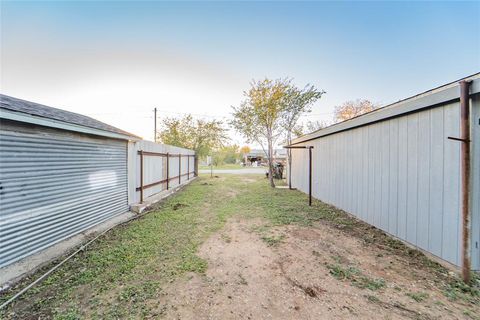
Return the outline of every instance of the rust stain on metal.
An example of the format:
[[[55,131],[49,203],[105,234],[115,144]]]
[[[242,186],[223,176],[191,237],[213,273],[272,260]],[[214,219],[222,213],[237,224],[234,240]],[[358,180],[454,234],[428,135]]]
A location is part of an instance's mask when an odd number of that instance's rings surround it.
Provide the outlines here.
[[[461,149],[461,168],[462,190],[462,276],[465,283],[469,283],[471,279],[470,278],[470,212],[470,144],[470,112],[469,95],[470,81],[464,81],[466,80],[460,82],[460,116],[461,138],[462,142]]]

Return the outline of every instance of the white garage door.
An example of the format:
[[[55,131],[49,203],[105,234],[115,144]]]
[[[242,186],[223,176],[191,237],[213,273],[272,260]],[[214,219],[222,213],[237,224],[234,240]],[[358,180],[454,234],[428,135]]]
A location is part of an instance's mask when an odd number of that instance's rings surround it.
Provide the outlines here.
[[[95,225],[128,210],[127,197],[127,150],[126,141],[76,136],[72,134],[64,135],[14,133],[9,131],[0,131],[0,267],[5,266]]]

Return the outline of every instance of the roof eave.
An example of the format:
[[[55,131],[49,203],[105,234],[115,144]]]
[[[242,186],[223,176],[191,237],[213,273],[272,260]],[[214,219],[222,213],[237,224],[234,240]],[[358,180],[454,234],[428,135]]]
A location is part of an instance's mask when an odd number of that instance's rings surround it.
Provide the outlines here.
[[[290,145],[293,145],[317,139],[332,134],[377,122],[393,118],[424,109],[442,105],[460,99],[460,92],[458,82],[454,82],[428,91],[386,106],[365,114],[330,126],[294,139],[292,141]],[[480,74],[477,74],[460,80],[471,80],[472,84],[470,88],[470,95],[472,95],[480,93]]]
[[[98,129],[79,125],[42,117],[0,108],[0,119],[3,119],[28,123],[36,125],[54,128],[83,133],[88,134],[106,137],[117,139],[135,141],[141,140],[141,138],[136,136],[117,133]]]

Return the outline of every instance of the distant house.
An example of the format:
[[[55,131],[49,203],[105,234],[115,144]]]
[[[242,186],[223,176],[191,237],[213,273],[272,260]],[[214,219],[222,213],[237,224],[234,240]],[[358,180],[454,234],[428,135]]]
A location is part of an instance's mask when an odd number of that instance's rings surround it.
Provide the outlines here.
[[[268,160],[268,155],[261,149],[254,149],[249,153],[247,155],[247,159],[250,164],[257,162],[260,164],[266,164]],[[286,161],[287,157],[287,153],[285,149],[275,149],[274,152],[274,159],[277,161],[282,161],[280,162]]]

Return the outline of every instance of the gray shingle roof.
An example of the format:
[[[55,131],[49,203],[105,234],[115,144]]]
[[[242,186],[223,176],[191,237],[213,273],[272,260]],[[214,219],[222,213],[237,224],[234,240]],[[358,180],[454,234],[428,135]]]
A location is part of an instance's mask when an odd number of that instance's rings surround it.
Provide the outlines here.
[[[141,138],[139,137],[127,132],[94,119],[83,115],[51,107],[1,94],[0,95],[0,108],[45,118],[82,126],[120,134],[132,137]]]

